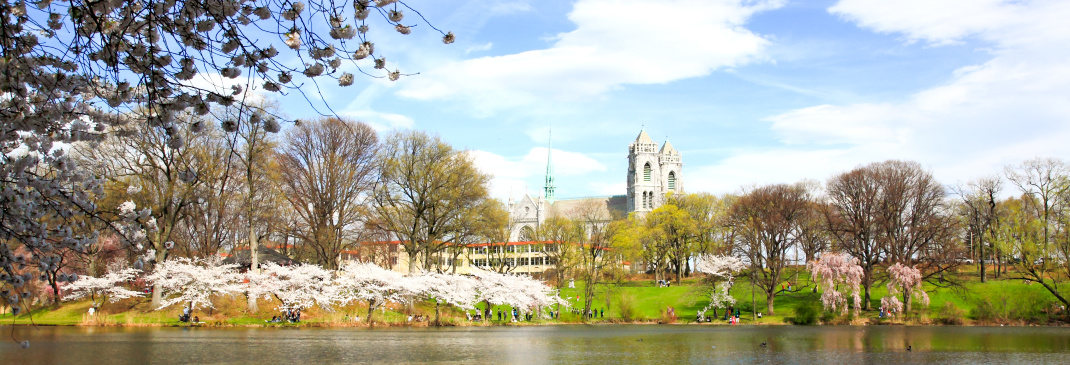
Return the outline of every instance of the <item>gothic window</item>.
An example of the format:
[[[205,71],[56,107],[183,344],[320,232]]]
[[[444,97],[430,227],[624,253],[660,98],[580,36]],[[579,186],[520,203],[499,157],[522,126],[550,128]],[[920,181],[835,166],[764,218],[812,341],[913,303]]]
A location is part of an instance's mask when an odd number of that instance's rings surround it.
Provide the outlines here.
[[[648,182],[651,181],[651,167],[649,163],[646,163],[644,167],[644,172],[643,170],[644,176],[644,181]]]
[[[535,241],[535,233],[533,229],[529,226],[523,226],[520,231],[519,237],[519,241]]]
[[[676,187],[676,177],[674,172],[670,172],[668,176],[668,190],[673,191],[675,191]]]

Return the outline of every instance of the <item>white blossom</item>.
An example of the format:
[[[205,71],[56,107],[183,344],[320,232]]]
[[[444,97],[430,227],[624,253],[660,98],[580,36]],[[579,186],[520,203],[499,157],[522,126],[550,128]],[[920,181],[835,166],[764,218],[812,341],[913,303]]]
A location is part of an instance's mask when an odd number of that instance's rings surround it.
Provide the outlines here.
[[[299,29],[295,29],[290,32],[286,33],[284,43],[290,48],[295,50],[300,49],[302,42],[301,37],[301,33]]]
[[[385,269],[371,263],[351,262],[343,266],[333,284],[336,289],[338,302],[342,304],[354,302],[363,302],[367,304],[369,309],[369,316],[376,309],[388,302],[401,302],[416,295],[421,292],[423,288],[418,281],[391,270]]]
[[[324,72],[324,67],[322,63],[316,62],[311,65],[307,66],[303,73],[307,76],[311,77],[318,76]]]
[[[710,294],[710,300],[708,305],[698,312],[704,315],[710,308],[727,308],[735,304],[735,298],[730,294],[730,290],[734,283],[734,274],[746,268],[746,264],[739,258],[733,256],[704,254],[696,258],[695,270],[709,275],[713,277],[716,283],[715,288]]]
[[[537,308],[558,304],[568,305],[568,303],[557,296],[554,290],[540,281],[525,276],[497,273],[478,269],[474,269],[472,274],[477,280],[477,286],[478,298],[495,305],[508,305],[523,311],[530,312]]]
[[[122,284],[135,279],[140,270],[132,268],[129,268],[118,271],[109,273],[99,278],[92,277],[87,275],[77,276],[75,280],[69,284],[65,285],[64,289],[70,293],[62,299],[67,300],[73,300],[82,298],[88,296],[92,298],[94,302],[94,306],[98,306],[102,305],[104,301],[115,302],[124,299],[140,296],[140,292],[128,289],[122,286]]]
[[[354,79],[353,75],[347,72],[341,75],[338,80],[339,85],[345,87],[345,86],[349,86],[353,84],[353,79]]]
[[[242,291],[242,276],[238,273],[236,264],[223,265],[202,260],[193,260],[186,258],[176,258],[156,264],[153,272],[146,277],[147,281],[159,287],[163,300],[158,310],[179,303],[187,303],[192,309],[203,308],[214,308],[212,297],[216,295],[234,294]]]
[[[284,266],[269,262],[261,265],[260,273],[249,272],[245,275],[249,283],[244,287],[250,296],[267,298],[274,297],[280,301],[278,310],[302,310],[317,305],[330,310],[331,305],[340,301],[336,289],[331,286],[332,273],[316,265],[308,264],[300,264]]]

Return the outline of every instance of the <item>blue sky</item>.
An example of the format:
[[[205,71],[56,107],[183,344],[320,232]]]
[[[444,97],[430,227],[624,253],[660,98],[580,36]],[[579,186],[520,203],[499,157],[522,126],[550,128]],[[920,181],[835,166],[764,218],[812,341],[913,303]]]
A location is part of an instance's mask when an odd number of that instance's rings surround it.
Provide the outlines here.
[[[376,50],[404,72],[421,72],[396,82],[366,78],[345,89],[323,83],[324,102],[336,112],[367,121],[382,130],[410,128],[432,131],[456,147],[472,150],[480,167],[495,176],[491,191],[501,199],[541,191],[548,131],[552,124],[557,197],[625,194],[627,146],[644,127],[660,144],[667,138],[683,153],[685,189],[727,194],[757,184],[819,180],[866,163],[891,159],[917,160],[948,185],[999,173],[1005,165],[1040,156],[1070,158],[1070,16],[1070,2],[1063,0],[845,0],[839,1],[745,0],[579,0],[574,2],[521,0],[439,1],[410,0],[408,4],[420,10],[436,27],[457,33],[456,44],[442,45],[439,34],[419,26],[408,36],[372,27]],[[290,118],[306,118],[316,115],[305,99],[293,93],[280,99]]]

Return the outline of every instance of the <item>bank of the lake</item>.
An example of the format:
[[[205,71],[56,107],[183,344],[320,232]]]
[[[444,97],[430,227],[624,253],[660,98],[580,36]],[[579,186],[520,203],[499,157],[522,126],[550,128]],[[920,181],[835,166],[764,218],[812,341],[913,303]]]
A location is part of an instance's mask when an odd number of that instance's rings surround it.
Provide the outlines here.
[[[987,283],[981,283],[964,272],[957,286],[940,287],[925,285],[931,301],[927,307],[916,304],[916,312],[895,319],[881,318],[877,310],[863,311],[858,318],[837,316],[818,311],[814,324],[1005,325],[1036,325],[1065,326],[1065,312],[1054,298],[1039,285],[1019,281],[990,279]],[[694,278],[667,287],[657,286],[650,280],[636,280],[598,286],[592,307],[599,315],[593,323],[694,323],[698,312],[707,306],[708,301],[697,287]],[[89,301],[66,302],[59,306],[43,306],[17,318],[7,314],[0,315],[0,324],[89,325],[112,326],[187,326],[176,319],[181,310],[178,306],[156,311],[151,309],[146,297],[105,304],[93,317],[88,315]],[[194,313],[202,322],[199,326],[366,326],[366,308],[358,305],[328,310],[312,308],[304,312],[300,324],[274,324],[267,321],[278,313],[272,310],[277,303],[265,300],[260,301],[261,312],[247,314],[244,296],[217,298],[214,309],[199,309]],[[740,324],[795,324],[803,307],[820,308],[819,294],[804,272],[793,282],[802,287],[777,294],[774,314],[766,313],[764,293],[753,293],[746,277],[738,278],[732,292],[740,312]],[[442,322],[449,326],[560,324],[581,323],[583,282],[576,282],[574,288],[562,288],[561,295],[574,305],[562,309],[559,318],[552,320],[538,319],[516,323],[494,316],[487,322],[469,321],[463,312],[446,306],[442,306]],[[435,312],[432,303],[417,303],[412,309],[390,304],[373,314],[379,326],[427,326]],[[880,300],[887,292],[885,286],[874,286],[871,306],[878,309]],[[711,324],[724,324],[724,309]],[[512,310],[506,306],[495,306],[495,312]],[[753,317],[754,312],[763,312],[761,320]],[[668,315],[669,307],[676,313],[675,319]]]

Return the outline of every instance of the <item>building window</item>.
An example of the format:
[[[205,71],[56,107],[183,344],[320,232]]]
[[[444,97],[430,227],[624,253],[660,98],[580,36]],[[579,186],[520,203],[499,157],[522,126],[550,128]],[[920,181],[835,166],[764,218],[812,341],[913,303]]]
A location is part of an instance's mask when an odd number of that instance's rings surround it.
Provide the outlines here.
[[[649,182],[651,181],[651,167],[649,163],[646,163],[644,167],[644,172],[643,170],[644,177],[644,181]]]
[[[675,172],[670,172],[668,176],[668,190],[673,191],[675,191],[676,185],[676,179]]]

